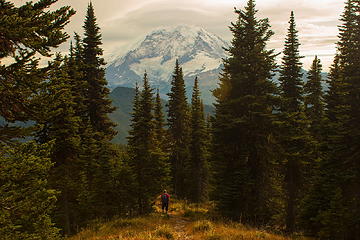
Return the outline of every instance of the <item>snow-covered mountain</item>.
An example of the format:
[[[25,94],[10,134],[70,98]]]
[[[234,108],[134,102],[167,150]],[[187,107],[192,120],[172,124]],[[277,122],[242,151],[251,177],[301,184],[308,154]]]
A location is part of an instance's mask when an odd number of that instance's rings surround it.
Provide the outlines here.
[[[169,93],[171,77],[174,67],[176,59],[178,59],[182,67],[189,97],[191,94],[191,88],[194,78],[198,76],[204,102],[209,104],[213,102],[213,98],[210,90],[216,88],[218,76],[221,69],[222,58],[226,57],[226,53],[223,48],[229,45],[219,37],[199,27],[184,25],[179,26],[162,28],[155,30],[149,34],[131,50],[124,55],[115,57],[109,64],[106,70],[106,76],[110,88],[114,88],[118,86],[129,87],[134,87],[136,82],[141,83],[145,69],[148,74],[150,82],[153,87],[159,88],[162,96],[166,98],[166,93]]]

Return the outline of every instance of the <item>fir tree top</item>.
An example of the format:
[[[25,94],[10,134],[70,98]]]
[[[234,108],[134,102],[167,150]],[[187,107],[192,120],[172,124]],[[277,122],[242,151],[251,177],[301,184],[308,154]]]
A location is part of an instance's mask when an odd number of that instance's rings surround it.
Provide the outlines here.
[[[355,29],[357,17],[356,16],[356,1],[354,0],[347,0],[345,7],[344,13],[342,15],[340,19],[340,20],[344,23],[339,26],[339,42],[337,43],[340,54],[339,56],[344,57],[351,52],[351,49],[353,49],[353,40],[354,34],[353,34]]]
[[[324,112],[324,104],[322,84],[322,75],[321,77],[322,66],[320,60],[316,55],[310,70],[308,74],[308,80],[304,87],[306,112],[308,119],[312,121],[312,128],[320,129],[320,124],[322,120]]]
[[[91,2],[90,2],[87,9],[87,13],[84,24],[83,29],[84,27],[85,32],[84,34],[85,36],[83,41],[85,45],[89,45],[90,49],[92,47],[96,47],[96,55],[102,55],[103,52],[101,48],[97,47],[103,43],[101,41],[101,36],[100,29],[97,24],[93,6]]]
[[[162,107],[161,100],[159,92],[159,89],[157,89],[157,91],[155,101],[154,113],[155,127],[159,134],[163,132],[164,122],[164,115],[162,111]]]
[[[170,126],[170,128],[176,128],[180,127],[181,129],[180,125],[183,125],[183,120],[187,113],[187,100],[186,95],[185,84],[183,76],[182,68],[181,68],[178,60],[176,60],[174,71],[171,84],[172,85],[170,93],[168,93],[169,99],[168,105],[169,107],[168,121]]]
[[[90,2],[88,6],[86,18],[84,24],[85,36],[83,40],[83,52],[84,72],[84,78],[87,82],[88,89],[87,93],[88,103],[87,110],[91,124],[94,130],[102,135],[103,139],[111,139],[117,132],[113,129],[116,125],[109,118],[108,114],[112,113],[116,109],[111,105],[111,101],[109,98],[109,93],[110,91],[107,87],[107,82],[105,78],[105,71],[103,66],[105,65],[104,59],[100,56],[104,53],[101,47],[101,36],[100,29],[97,24],[95,15],[92,3]]]
[[[281,93],[283,98],[282,110],[285,111],[297,112],[301,110],[300,109],[302,102],[302,75],[301,70],[302,64],[299,60],[303,57],[299,53],[299,48],[300,44],[298,38],[295,21],[294,14],[292,10],[290,18],[288,32],[285,43],[284,55],[282,59],[282,64],[280,72]]]
[[[232,31],[233,35],[232,45],[227,50],[230,56],[224,63],[224,72],[229,74],[231,85],[231,91],[230,96],[260,95],[264,95],[265,92],[275,92],[275,86],[269,81],[273,75],[272,70],[276,68],[274,49],[267,50],[266,45],[270,38],[274,33],[270,29],[269,21],[267,18],[263,19],[259,19],[256,17],[255,0],[249,0],[244,10],[239,10],[235,8],[235,12],[238,16],[237,23],[231,23],[230,30]],[[264,87],[258,88],[261,84]]]
[[[201,110],[196,108],[201,108],[200,107],[201,102],[200,99],[200,93],[198,85],[198,78],[196,77],[194,81],[194,84],[192,98],[192,103],[191,101],[193,112],[195,109],[197,110]]]

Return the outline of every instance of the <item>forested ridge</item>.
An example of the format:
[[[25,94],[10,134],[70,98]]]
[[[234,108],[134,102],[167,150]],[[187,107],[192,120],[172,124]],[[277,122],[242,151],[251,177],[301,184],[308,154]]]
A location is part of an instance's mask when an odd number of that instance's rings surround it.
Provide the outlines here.
[[[265,228],[289,236],[301,235],[320,239],[349,240],[360,240],[360,0],[347,0],[340,21],[336,55],[327,78],[323,78],[321,60],[316,55],[304,81],[303,76],[299,36],[296,25],[296,12],[289,13],[289,22],[280,63],[275,60],[279,54],[267,46],[274,33],[267,18],[259,18],[254,0],[249,0],[243,9],[235,9],[235,20],[228,26],[234,38],[227,50],[228,58],[224,59],[218,86],[213,92],[216,99],[214,116],[205,115],[198,78],[194,79],[191,99],[187,99],[181,61],[175,61],[166,112],[158,90],[152,87],[145,71],[142,83],[136,86],[127,145],[112,144],[111,140],[116,136],[115,125],[108,116],[115,110],[111,103],[105,77],[101,30],[98,26],[94,6],[89,2],[81,34],[75,33],[69,47],[69,54],[59,54],[56,49],[70,37],[63,29],[76,12],[70,7],[63,7],[53,10],[48,9],[58,0],[39,0],[18,6],[6,0],[0,0],[0,117],[5,120],[0,126],[0,239],[9,240],[34,239],[58,239],[75,234],[96,220],[106,220],[116,217],[130,218],[148,215],[153,212],[155,199],[165,189],[175,198],[189,204],[212,204],[210,217],[261,229]],[[46,66],[39,63],[42,57],[51,57]],[[279,75],[279,85],[272,81],[276,71]],[[35,124],[17,126],[14,122],[30,122]],[[323,90],[324,81],[329,87],[327,91]]]

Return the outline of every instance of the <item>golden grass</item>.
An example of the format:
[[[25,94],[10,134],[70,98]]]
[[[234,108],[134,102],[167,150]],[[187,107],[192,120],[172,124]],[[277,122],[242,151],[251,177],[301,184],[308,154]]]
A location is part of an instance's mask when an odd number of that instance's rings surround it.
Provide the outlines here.
[[[164,225],[160,226],[155,230],[154,235],[161,238],[170,239],[174,239],[174,235],[173,230],[169,225]]]
[[[234,226],[217,223],[212,231],[202,232],[198,232],[194,235],[192,239],[195,240],[205,239],[206,240],[253,240],[257,239],[270,240],[287,240],[288,238],[283,237],[256,230],[252,230],[240,225],[234,225]]]
[[[213,223],[207,220],[201,220],[203,221],[198,221],[194,223],[192,228],[193,230],[193,232],[208,232],[213,230],[214,228]]]
[[[91,225],[87,228],[76,235],[67,239],[68,240],[98,240],[103,239],[112,240],[119,239],[123,240],[134,239],[162,239],[157,237],[153,236],[154,229],[165,224],[163,217],[153,216],[145,216],[147,217],[142,217],[127,219],[129,218],[122,219],[118,219],[100,224],[95,224]]]
[[[155,207],[155,213],[151,215],[137,218],[128,218],[118,219],[100,224],[94,224],[72,237],[65,240],[289,240],[293,238],[272,234],[261,230],[251,228],[238,223],[228,223],[217,221],[210,221],[208,217],[209,210],[213,207],[211,204],[205,205],[188,204],[185,202],[179,202],[177,201],[172,203],[169,213],[170,217],[163,215],[157,205]],[[305,240],[305,238],[297,237],[296,240]]]

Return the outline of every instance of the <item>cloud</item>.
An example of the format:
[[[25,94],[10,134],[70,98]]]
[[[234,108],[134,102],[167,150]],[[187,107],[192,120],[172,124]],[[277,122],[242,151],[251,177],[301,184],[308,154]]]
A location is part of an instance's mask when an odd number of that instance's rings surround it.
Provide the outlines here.
[[[161,26],[166,26],[182,24],[198,25],[214,33],[228,41],[233,37],[228,28],[231,21],[236,21],[236,16],[233,12],[233,7],[243,8],[247,1],[231,0],[184,0],[180,1],[175,0],[92,0],[103,38],[103,47],[106,54],[119,53],[123,52],[150,31]],[[301,50],[304,55],[310,52],[323,51],[334,54],[337,37],[337,27],[340,23],[339,19],[344,6],[343,1],[335,0],[293,0],[289,1],[279,0],[256,0],[259,17],[268,17],[275,33],[269,45],[278,51],[282,50],[285,36],[287,31],[290,11],[294,11],[301,44]],[[59,0],[53,8],[66,5],[73,7],[77,12],[65,30],[72,36],[73,32],[83,33],[82,27],[89,0]],[[17,5],[24,4],[26,0],[12,0]],[[67,51],[68,43],[61,46],[60,51]],[[329,57],[324,64],[326,69],[331,61]]]

